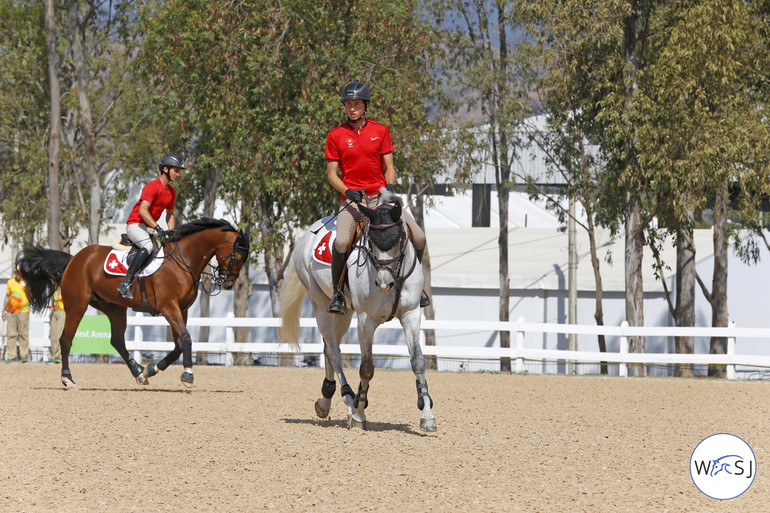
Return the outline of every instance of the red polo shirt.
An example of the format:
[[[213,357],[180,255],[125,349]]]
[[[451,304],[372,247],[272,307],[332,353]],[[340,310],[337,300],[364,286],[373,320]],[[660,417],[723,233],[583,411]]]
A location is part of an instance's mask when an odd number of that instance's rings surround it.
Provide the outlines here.
[[[128,218],[127,224],[140,223],[144,223],[139,213],[139,206],[144,199],[150,203],[149,212],[154,220],[158,221],[165,210],[169,209],[173,210],[175,203],[175,190],[171,185],[164,187],[160,179],[159,177],[144,186],[139,199],[133,208]]]
[[[393,146],[389,131],[386,125],[368,119],[364,126],[358,131],[352,128],[347,122],[335,128],[329,132],[326,143],[325,158],[332,161],[338,161],[341,172],[341,179],[348,189],[366,189],[368,196],[378,193],[380,188],[386,185],[383,156],[393,152]]]

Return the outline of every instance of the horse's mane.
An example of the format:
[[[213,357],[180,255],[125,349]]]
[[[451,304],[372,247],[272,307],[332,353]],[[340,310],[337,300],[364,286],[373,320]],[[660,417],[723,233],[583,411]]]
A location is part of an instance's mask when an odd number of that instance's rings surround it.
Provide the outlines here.
[[[169,240],[176,241],[186,236],[210,228],[219,228],[223,231],[228,231],[237,232],[237,230],[230,222],[223,219],[216,219],[204,217],[176,226],[174,230],[169,233]]]

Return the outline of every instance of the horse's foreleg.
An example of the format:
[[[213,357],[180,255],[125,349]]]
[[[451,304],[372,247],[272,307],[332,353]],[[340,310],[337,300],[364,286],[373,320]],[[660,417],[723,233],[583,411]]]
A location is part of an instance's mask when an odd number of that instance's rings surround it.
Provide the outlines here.
[[[150,362],[145,369],[142,375],[146,382],[151,377],[168,368],[168,366],[176,361],[182,353],[182,349],[178,342],[177,342],[174,349],[161,360],[157,364]]]
[[[359,371],[360,381],[357,393],[354,398],[353,405],[355,409],[352,419],[352,426],[366,429],[366,419],[365,410],[368,405],[368,397],[369,385],[374,373],[374,364],[372,350],[372,335],[377,326],[373,326],[362,320],[360,315],[359,320],[359,336],[361,352],[361,361]]]
[[[192,387],[194,380],[192,368],[193,366],[191,336],[186,328],[187,316],[187,310],[179,311],[176,305],[169,305],[172,307],[162,313],[171,326],[173,332],[175,343],[175,349],[170,353],[160,362],[158,366],[147,371],[147,377],[150,377],[160,371],[164,370],[182,354],[184,370],[180,378],[183,384],[187,387]]]
[[[180,334],[181,342],[181,348],[184,372],[182,374],[180,378],[183,384],[188,387],[192,387],[194,379],[192,371],[193,364],[192,353],[192,344],[191,337],[187,329],[183,327]]]
[[[428,387],[425,375],[426,364],[419,342],[420,310],[413,310],[404,314],[400,320],[405,333],[406,340],[410,355],[411,366],[416,378],[416,383],[418,398],[417,405],[422,413],[420,421],[420,429],[427,431],[436,431],[437,427],[436,422],[431,410],[433,406],[433,402],[428,392]]]

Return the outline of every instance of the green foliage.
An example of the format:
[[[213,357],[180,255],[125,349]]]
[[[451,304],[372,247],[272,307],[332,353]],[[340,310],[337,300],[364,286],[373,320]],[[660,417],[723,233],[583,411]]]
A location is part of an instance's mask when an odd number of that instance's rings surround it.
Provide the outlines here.
[[[413,2],[379,4],[292,1],[277,3],[258,1],[230,5],[173,1],[144,4],[142,30],[147,35],[140,59],[141,66],[154,81],[155,100],[164,111],[179,113],[180,127],[187,135],[187,145],[200,169],[217,169],[221,174],[219,193],[240,215],[239,223],[261,227],[252,245],[256,251],[279,255],[287,239],[293,238],[293,227],[307,224],[333,210],[339,197],[327,183],[323,156],[326,133],[344,119],[338,92],[351,79],[366,81],[374,93],[369,115],[392,125],[398,165],[425,179],[425,172],[415,162],[431,148],[417,136],[431,132],[425,121],[427,96],[420,88],[429,82],[430,63],[426,47],[433,42],[431,28],[415,19]]]
[[[3,242],[28,240],[30,232],[39,231],[47,215],[45,196],[45,180],[47,168],[47,146],[45,140],[48,124],[45,74],[40,78],[38,62],[46,62],[43,6],[35,2],[0,1],[0,184],[0,215],[3,220]]]

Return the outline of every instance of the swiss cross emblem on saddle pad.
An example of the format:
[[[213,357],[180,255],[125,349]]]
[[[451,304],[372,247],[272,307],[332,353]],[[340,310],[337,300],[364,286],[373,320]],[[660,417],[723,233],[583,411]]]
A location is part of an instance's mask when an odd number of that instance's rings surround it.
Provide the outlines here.
[[[108,255],[104,263],[104,270],[107,274],[121,276],[125,276],[129,265],[128,259],[129,251],[112,249]],[[163,247],[158,252],[155,258],[140,271],[137,276],[142,277],[152,275],[160,266],[164,260]]]
[[[313,259],[317,262],[326,265],[331,265],[331,254],[336,235],[336,216],[327,216],[315,222],[308,230],[314,234],[312,243],[310,247],[314,248],[313,255]],[[355,262],[359,252],[354,248],[348,256],[347,265],[350,266]]]
[[[313,244],[310,246],[314,248],[313,255],[313,259],[318,262],[327,265],[331,265],[331,251],[336,235],[336,216],[328,216],[317,221],[310,227],[310,231],[314,233]]]

